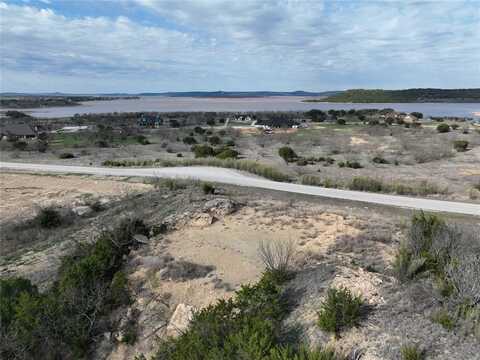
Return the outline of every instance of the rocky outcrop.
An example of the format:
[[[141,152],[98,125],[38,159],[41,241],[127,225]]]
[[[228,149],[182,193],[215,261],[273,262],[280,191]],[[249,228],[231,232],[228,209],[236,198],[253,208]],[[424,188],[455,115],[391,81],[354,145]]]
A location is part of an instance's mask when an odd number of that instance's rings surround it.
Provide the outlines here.
[[[177,306],[167,326],[167,335],[173,337],[181,335],[182,333],[186,331],[190,323],[193,318],[193,315],[196,310],[194,307],[180,302]]]
[[[204,211],[218,218],[221,218],[234,212],[238,210],[239,204],[230,199],[226,198],[216,198],[206,202],[204,206]]]

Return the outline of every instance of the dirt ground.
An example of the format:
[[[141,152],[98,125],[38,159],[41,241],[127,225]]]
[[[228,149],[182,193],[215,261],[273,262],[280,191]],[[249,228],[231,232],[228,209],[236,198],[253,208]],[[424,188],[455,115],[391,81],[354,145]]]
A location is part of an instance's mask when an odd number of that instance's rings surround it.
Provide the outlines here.
[[[119,179],[113,179],[95,178],[88,176],[44,175],[38,175],[22,173],[16,173],[2,172],[0,175],[0,219],[3,221],[32,216],[35,211],[39,208],[54,204],[73,206],[84,202],[86,198],[111,197],[122,197],[130,193],[149,191],[153,186],[145,184],[124,182]]]

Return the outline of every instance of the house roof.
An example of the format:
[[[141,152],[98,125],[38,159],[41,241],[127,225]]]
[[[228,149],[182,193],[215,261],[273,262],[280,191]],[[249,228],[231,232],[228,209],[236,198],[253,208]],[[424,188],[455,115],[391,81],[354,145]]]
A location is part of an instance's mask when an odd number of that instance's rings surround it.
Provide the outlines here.
[[[7,135],[16,136],[35,136],[35,133],[31,126],[27,124],[21,123],[17,124],[9,124],[5,125],[0,129],[0,133]]]

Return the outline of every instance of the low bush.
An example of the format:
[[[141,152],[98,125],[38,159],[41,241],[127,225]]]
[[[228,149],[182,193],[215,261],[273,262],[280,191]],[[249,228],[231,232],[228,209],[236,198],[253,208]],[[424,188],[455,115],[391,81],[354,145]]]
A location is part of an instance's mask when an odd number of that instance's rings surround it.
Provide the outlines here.
[[[317,176],[311,175],[305,175],[301,177],[301,182],[303,185],[307,185],[318,186],[329,188],[339,188],[344,186],[340,183],[332,179],[327,178],[323,178],[323,179]]]
[[[455,140],[453,144],[454,148],[457,152],[463,152],[467,151],[467,150],[469,143],[468,141],[464,140]]]
[[[403,360],[421,360],[425,359],[425,355],[423,351],[419,349],[420,348],[416,345],[403,345],[400,350],[402,359]]]
[[[349,182],[344,182],[328,178],[322,178],[312,175],[305,175],[301,177],[300,182],[305,185],[310,185],[331,188],[346,188],[350,190],[387,193],[395,193],[401,195],[417,195],[446,194],[448,189],[443,189],[434,184],[424,181],[417,183],[411,183],[408,185],[397,182],[386,183],[379,179],[363,176],[359,176],[353,177]]]
[[[106,331],[108,323],[105,316],[116,307],[129,300],[125,276],[119,272],[124,257],[129,251],[132,244],[132,234],[148,234],[148,228],[138,219],[122,221],[119,226],[111,231],[103,232],[93,244],[81,244],[74,253],[63,258],[59,270],[58,279],[50,289],[40,294],[28,280],[20,279],[0,279],[0,286],[2,297],[0,308],[2,312],[2,328],[0,334],[0,355],[4,359],[32,358],[47,359],[59,359],[86,358],[91,341]],[[4,316],[9,322],[3,322]]]
[[[209,183],[202,183],[201,185],[203,193],[206,194],[213,194],[215,191],[215,189],[213,185]]]
[[[215,155],[214,149],[211,147],[207,145],[195,145],[192,150],[193,150],[196,159],[197,158],[201,158],[213,156]]]
[[[362,307],[364,303],[360,296],[353,295],[349,289],[343,288],[330,288],[328,290],[326,298],[322,304],[318,316],[318,326],[323,330],[332,333],[339,334],[341,331],[352,327],[358,325],[360,320]]]
[[[267,271],[273,275],[277,279],[281,281],[288,279],[292,273],[292,267],[291,269],[294,253],[294,245],[292,241],[273,240],[275,241],[262,241],[260,242],[258,251],[261,259]]]
[[[279,156],[288,163],[296,160],[298,156],[292,148],[287,146],[283,146],[285,147],[281,147],[278,151]]]
[[[476,327],[480,328],[480,319],[470,319],[468,314],[480,312],[480,240],[477,229],[462,225],[456,225],[448,224],[436,215],[431,215],[422,212],[414,214],[406,239],[398,251],[394,261],[395,274],[400,281],[412,280],[419,275],[432,278],[435,282],[437,291],[444,299],[444,303],[448,305],[444,312],[433,318],[447,328],[453,328],[458,323],[468,323],[474,332]]]
[[[338,166],[342,168],[345,167],[355,169],[359,169],[364,167],[357,161],[346,161],[344,162],[342,161],[338,163]]]
[[[43,228],[53,228],[61,226],[63,222],[63,218],[62,215],[58,209],[54,207],[48,207],[40,209],[34,220],[36,222]]]
[[[16,140],[12,142],[12,145],[15,150],[24,151],[27,149],[28,145],[28,143],[22,140]]]
[[[440,133],[446,133],[450,131],[450,127],[449,125],[445,123],[442,123],[437,126],[437,131]]]
[[[389,164],[390,162],[382,157],[378,156],[377,156],[372,159],[373,164],[374,163],[379,164]]]
[[[452,331],[455,327],[455,321],[450,315],[447,310],[440,310],[432,315],[432,321],[441,325],[446,329]]]
[[[215,135],[216,136],[210,136],[212,137],[208,138],[209,143],[213,145],[219,145],[223,142],[222,141],[220,137]]]
[[[226,148],[228,149],[224,149],[216,155],[217,158],[225,160],[226,159],[237,159],[239,154],[238,152],[232,149]]]
[[[157,179],[155,182],[155,186],[158,187],[165,187],[169,189],[170,191],[174,191],[182,189],[186,189],[187,185],[186,181],[177,179],[166,178],[164,179]]]
[[[150,141],[143,135],[137,135],[135,138],[138,143],[142,145],[146,145],[150,144]]]
[[[62,159],[68,159],[75,158],[74,154],[66,152],[64,153],[59,154],[59,158]]]
[[[197,143],[196,139],[192,136],[188,136],[184,138],[183,139],[183,143],[188,144],[186,145],[190,145],[197,144]]]
[[[155,360],[208,359],[234,359],[239,358],[252,359],[264,359],[280,340],[281,328],[281,322],[287,313],[287,304],[283,298],[280,286],[273,278],[265,274],[257,284],[244,286],[236,293],[234,298],[227,300],[219,300],[216,305],[211,305],[195,313],[188,330],[177,338],[165,340],[160,346],[154,357]]]
[[[286,342],[284,336],[286,329],[282,321],[288,313],[289,306],[282,287],[282,281],[272,276],[270,272],[265,272],[259,282],[253,285],[245,285],[235,293],[233,298],[226,300],[221,300],[195,313],[188,329],[178,337],[163,340],[153,357],[154,360],[175,360],[194,359],[198,360],[221,359],[279,360],[344,360],[331,349],[310,350],[306,347]]]
[[[195,127],[194,128],[194,132],[198,134],[200,134],[200,135],[205,133],[205,130],[201,127],[197,126]]]
[[[297,349],[291,346],[278,346],[271,350],[269,355],[262,360],[346,360],[346,358],[342,356],[337,354],[334,349],[330,348],[310,350],[309,348],[304,346]]]
[[[381,180],[368,177],[354,177],[349,184],[348,187],[351,190],[361,191],[380,192],[384,192],[385,190],[385,186],[384,184]]]

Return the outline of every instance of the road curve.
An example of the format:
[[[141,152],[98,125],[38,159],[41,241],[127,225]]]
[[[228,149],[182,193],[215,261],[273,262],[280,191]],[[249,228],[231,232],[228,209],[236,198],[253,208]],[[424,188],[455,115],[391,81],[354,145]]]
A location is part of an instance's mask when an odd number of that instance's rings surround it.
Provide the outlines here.
[[[390,206],[420,210],[480,216],[480,204],[436,200],[393,195],[334,189],[290,183],[277,182],[248,175],[234,170],[222,168],[197,166],[192,167],[144,168],[120,168],[73,166],[5,162],[0,162],[0,169],[19,170],[35,172],[44,172],[86,174],[110,176],[131,176],[169,178],[196,179],[204,181],[214,182],[295,193],[338,199],[355,201]]]

